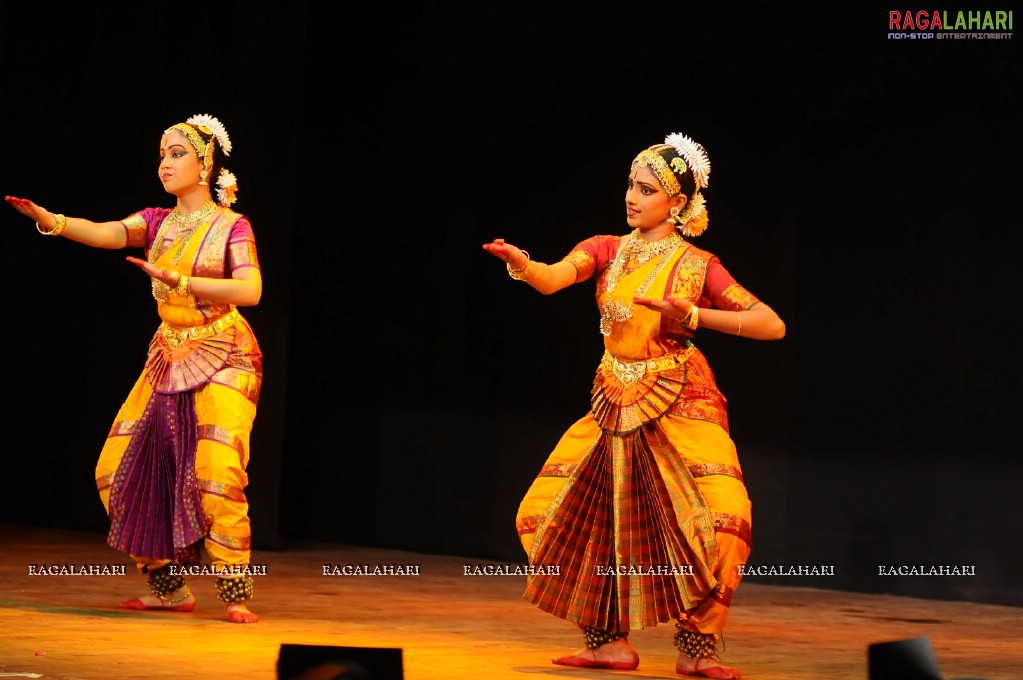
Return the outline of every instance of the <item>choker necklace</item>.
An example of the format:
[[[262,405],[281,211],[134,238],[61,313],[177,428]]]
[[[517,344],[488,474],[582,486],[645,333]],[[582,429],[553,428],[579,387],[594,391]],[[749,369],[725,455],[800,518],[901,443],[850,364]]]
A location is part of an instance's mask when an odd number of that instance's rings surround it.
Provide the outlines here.
[[[170,213],[169,218],[186,227],[194,227],[201,223],[212,214],[216,207],[216,202],[209,200],[197,210],[187,215],[182,214],[177,207]]]
[[[644,241],[639,237],[639,233],[637,229],[628,236],[628,242],[622,244],[611,267],[605,292],[607,296],[601,307],[600,334],[610,336],[615,323],[622,323],[630,319],[633,313],[632,303],[625,305],[614,299],[612,294],[630,257],[635,254],[641,265],[658,254],[660,258],[647,277],[631,297],[643,297],[653,281],[683,242],[682,238],[674,231],[669,235],[652,243]]]
[[[637,259],[640,264],[644,264],[653,257],[657,256],[669,249],[674,249],[681,240],[677,232],[673,231],[669,234],[655,241],[647,241],[641,238],[638,229],[631,233],[628,245],[628,255],[636,255]]]

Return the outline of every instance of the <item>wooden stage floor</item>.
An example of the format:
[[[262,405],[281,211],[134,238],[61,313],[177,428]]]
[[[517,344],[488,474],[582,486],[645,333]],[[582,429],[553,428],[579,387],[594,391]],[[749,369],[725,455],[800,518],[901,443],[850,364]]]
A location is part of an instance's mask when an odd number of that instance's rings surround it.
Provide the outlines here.
[[[486,560],[306,542],[275,552],[255,552],[253,563],[267,566],[267,574],[256,578],[256,594],[250,605],[263,618],[257,625],[228,624],[213,593],[213,576],[196,576],[189,581],[200,602],[192,613],[137,612],[117,608],[118,601],[147,593],[144,578],[118,553],[107,547],[102,534],[0,524],[0,676],[67,680],[193,678],[236,678],[277,680],[276,662],[283,644],[400,649],[407,680],[647,679],[676,677],[670,624],[634,632],[631,638],[641,657],[640,669],[632,672],[572,669],[550,665],[550,658],[581,647],[581,635],[573,626],[540,611],[522,599],[523,576],[466,576],[464,567],[491,564]],[[1023,679],[1023,609],[1017,608],[747,583],[735,594],[723,660],[742,671],[744,680],[867,680],[869,644],[925,637],[932,644],[943,678]],[[323,565],[416,565],[419,576],[324,576]],[[125,576],[29,575],[30,565],[127,565]]]

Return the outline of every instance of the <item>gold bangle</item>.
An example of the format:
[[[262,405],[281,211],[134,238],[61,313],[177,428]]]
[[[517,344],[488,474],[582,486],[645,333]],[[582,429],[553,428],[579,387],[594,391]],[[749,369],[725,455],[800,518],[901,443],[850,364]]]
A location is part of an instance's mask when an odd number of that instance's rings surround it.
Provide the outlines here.
[[[530,262],[530,256],[528,251],[522,250],[520,251],[526,256],[527,260],[524,266],[519,269],[513,269],[509,260],[506,264],[506,268],[511,278],[521,281],[524,280],[525,275],[528,270]]]
[[[699,316],[699,308],[694,304],[692,304],[687,315],[684,319],[686,326],[691,330],[696,330],[698,326]]]
[[[736,336],[741,336],[741,313],[737,311],[738,327],[736,332]]]
[[[50,236],[59,236],[62,231],[66,228],[67,221],[65,216],[61,214],[53,214],[55,219],[55,224],[53,228],[49,230],[44,230],[36,221],[36,227],[38,232],[43,235]]]
[[[180,297],[187,297],[190,289],[190,283],[188,275],[180,274],[179,277],[179,284],[169,292],[174,295]]]

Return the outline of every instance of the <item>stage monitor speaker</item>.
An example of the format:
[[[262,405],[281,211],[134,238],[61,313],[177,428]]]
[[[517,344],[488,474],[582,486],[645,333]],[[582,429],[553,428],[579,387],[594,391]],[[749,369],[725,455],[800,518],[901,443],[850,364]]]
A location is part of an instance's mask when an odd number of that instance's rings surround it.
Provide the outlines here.
[[[277,665],[277,680],[403,680],[403,665],[402,648],[349,647],[321,645],[281,644]]]
[[[872,644],[868,647],[869,673],[869,680],[942,680],[938,662],[928,637],[921,637],[905,640]]]

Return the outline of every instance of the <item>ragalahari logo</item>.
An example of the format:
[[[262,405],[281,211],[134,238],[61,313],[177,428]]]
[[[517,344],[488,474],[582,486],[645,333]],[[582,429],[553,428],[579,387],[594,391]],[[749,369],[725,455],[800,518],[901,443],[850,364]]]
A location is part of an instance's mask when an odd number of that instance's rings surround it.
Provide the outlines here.
[[[1013,10],[890,10],[888,14],[888,39],[893,40],[907,39],[1000,40],[1011,40],[1013,36]]]

